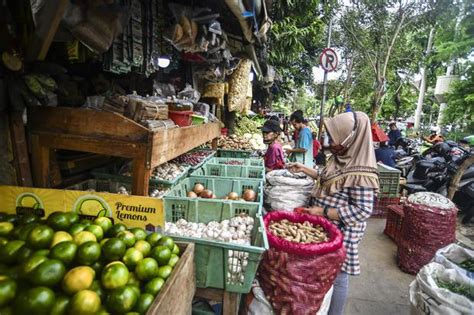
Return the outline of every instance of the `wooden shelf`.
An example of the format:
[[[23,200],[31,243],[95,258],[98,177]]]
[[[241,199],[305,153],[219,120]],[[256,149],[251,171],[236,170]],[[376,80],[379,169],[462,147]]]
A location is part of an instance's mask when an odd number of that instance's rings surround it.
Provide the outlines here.
[[[104,112],[87,109],[56,107],[37,107],[28,109],[28,125],[31,147],[33,174],[34,184],[39,187],[50,187],[50,157],[52,149],[61,149],[81,151],[133,159],[133,180],[132,193],[136,195],[148,195],[148,185],[151,172],[155,167],[168,161],[194,148],[220,136],[220,123],[211,123],[195,126],[162,130],[154,132],[126,117],[116,113]]]

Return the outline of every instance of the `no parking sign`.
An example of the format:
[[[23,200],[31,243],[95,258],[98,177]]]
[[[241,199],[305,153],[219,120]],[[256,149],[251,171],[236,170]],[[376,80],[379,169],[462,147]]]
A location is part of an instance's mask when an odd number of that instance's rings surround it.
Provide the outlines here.
[[[330,72],[335,70],[337,66],[338,62],[338,58],[336,53],[333,49],[329,48],[325,48],[327,49],[324,49],[320,56],[320,62],[321,66],[325,71]]]

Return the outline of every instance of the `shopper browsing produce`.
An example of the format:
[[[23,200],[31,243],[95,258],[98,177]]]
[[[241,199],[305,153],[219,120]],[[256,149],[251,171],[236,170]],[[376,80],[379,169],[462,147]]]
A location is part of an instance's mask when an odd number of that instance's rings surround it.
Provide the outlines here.
[[[279,136],[282,131],[278,121],[271,119],[264,123],[262,130],[264,141],[268,146],[265,156],[264,155],[265,168],[267,172],[277,169],[283,169],[285,166],[284,155],[282,147],[279,141]]]
[[[303,115],[301,111],[295,111],[290,117],[290,122],[293,126],[297,132],[297,139],[295,142],[295,148],[286,150],[286,154],[291,154],[292,161],[299,162],[310,168],[314,167],[313,166],[313,143],[312,134],[310,129],[305,125],[305,121]]]
[[[318,216],[324,216],[337,224],[344,234],[344,245],[347,251],[346,259],[339,274],[336,279],[329,314],[343,314],[344,306],[347,295],[349,275],[360,275],[360,269],[358,251],[358,247],[367,225],[366,221],[371,215],[374,200],[378,186],[377,166],[372,141],[370,124],[368,116],[361,112],[347,112],[325,121],[325,126],[329,139],[329,146],[332,156],[320,174],[315,170],[300,163],[294,163],[288,166],[289,170],[293,172],[303,172],[309,176],[320,179],[320,184],[313,196],[313,207],[303,209],[307,213]]]

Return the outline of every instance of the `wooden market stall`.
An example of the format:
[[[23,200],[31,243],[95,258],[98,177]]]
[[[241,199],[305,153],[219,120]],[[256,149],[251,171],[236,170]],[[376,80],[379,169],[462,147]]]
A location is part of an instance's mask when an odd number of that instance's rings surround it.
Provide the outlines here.
[[[28,126],[31,143],[32,164],[34,184],[38,187],[51,187],[50,166],[52,149],[62,149],[80,151],[129,158],[133,160],[132,183],[132,194],[137,195],[148,195],[149,181],[153,168],[220,136],[220,123],[211,123],[181,128],[166,129],[154,132],[126,117],[116,113],[98,111],[85,109],[58,107],[39,107],[28,110]]]

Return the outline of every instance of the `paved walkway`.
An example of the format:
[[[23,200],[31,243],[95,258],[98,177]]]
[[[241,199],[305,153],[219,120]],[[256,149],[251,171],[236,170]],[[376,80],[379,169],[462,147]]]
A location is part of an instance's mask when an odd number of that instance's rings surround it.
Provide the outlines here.
[[[368,223],[368,227],[360,247],[361,268],[362,274],[357,277],[350,277],[348,301],[346,305],[345,314],[350,315],[405,315],[410,313],[408,290],[409,285],[414,278],[414,276],[404,273],[399,269],[396,263],[396,255],[397,247],[383,232],[385,225],[385,219],[370,219]]]

